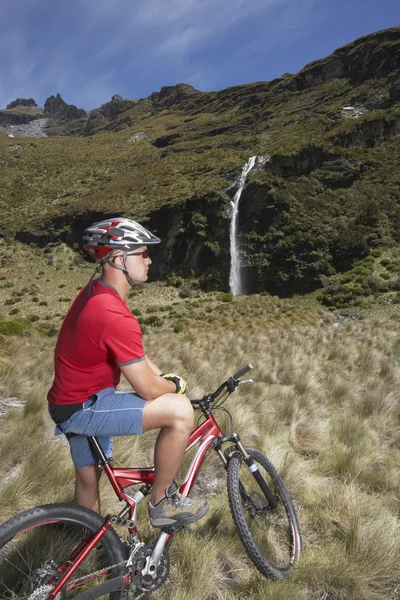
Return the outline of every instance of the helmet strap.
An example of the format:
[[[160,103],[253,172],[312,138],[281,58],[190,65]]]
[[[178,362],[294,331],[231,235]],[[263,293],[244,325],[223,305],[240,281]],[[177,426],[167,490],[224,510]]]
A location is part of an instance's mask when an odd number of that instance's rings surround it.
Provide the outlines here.
[[[101,264],[102,265],[106,262],[112,267],[123,271],[128,283],[132,288],[136,285],[137,285],[130,276],[128,271],[126,267],[126,264],[127,252],[125,251],[122,252],[123,261],[123,265],[118,265],[113,262],[113,261],[109,259],[114,257],[112,253],[103,258]]]
[[[91,290],[91,285],[96,274],[101,272],[102,268],[102,266],[100,263],[96,268],[91,277],[88,283],[87,288],[87,295],[90,296]]]

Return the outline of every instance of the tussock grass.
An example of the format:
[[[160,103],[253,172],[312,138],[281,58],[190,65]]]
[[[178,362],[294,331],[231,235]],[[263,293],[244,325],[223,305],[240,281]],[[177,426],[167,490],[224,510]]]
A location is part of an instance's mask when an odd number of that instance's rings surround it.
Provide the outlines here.
[[[228,328],[219,321],[209,325],[189,318],[190,327],[179,333],[163,328],[145,333],[146,352],[163,369],[173,369],[186,378],[192,399],[216,388],[223,379],[247,362],[253,362],[255,385],[241,386],[225,405],[234,417],[234,428],[246,444],[264,451],[281,473],[293,497],[299,515],[304,543],[304,555],[290,581],[280,584],[263,579],[249,563],[237,537],[229,511],[224,484],[225,473],[212,453],[201,472],[193,493],[207,494],[212,509],[206,518],[175,539],[172,549],[171,582],[154,595],[159,600],[247,598],[257,600],[378,600],[398,598],[400,574],[400,447],[399,384],[400,374],[398,342],[400,327],[395,306],[391,318],[387,313],[334,327],[331,315],[321,323],[318,310],[304,310],[304,301],[280,316],[279,324],[274,317],[286,302],[266,296],[239,298],[223,305],[235,324]],[[49,501],[71,501],[74,475],[66,442],[52,436],[53,427],[46,412],[45,396],[52,379],[52,357],[54,338],[33,336],[25,338],[0,338],[0,395],[17,397],[25,402],[24,408],[9,411],[0,422],[0,510],[4,520],[24,508]],[[116,441],[115,464],[127,466],[151,465],[156,432],[136,438],[121,438]],[[175,303],[180,312],[186,311],[186,301],[178,298],[175,288],[151,286],[134,298],[137,308]],[[119,505],[106,479],[101,479],[102,511],[115,513]],[[140,529],[146,541],[154,539],[143,502],[139,509]],[[208,302],[189,307],[195,312],[206,306],[220,306],[214,294],[198,297]],[[249,336],[248,314],[263,309]],[[222,413],[215,414],[224,429],[229,419]],[[188,454],[181,469],[182,474],[192,458]]]

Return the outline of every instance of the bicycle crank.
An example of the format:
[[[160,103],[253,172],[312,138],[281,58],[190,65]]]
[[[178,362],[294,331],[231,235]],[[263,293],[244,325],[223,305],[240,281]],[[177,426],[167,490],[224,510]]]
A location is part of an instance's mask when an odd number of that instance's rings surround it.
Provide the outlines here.
[[[146,573],[147,569],[146,568],[154,549],[154,545],[143,545],[135,554],[132,560],[131,570],[132,574],[132,580],[131,589],[144,592],[151,592],[160,588],[163,584],[169,575],[170,563],[168,551],[164,550],[156,569],[151,575]]]

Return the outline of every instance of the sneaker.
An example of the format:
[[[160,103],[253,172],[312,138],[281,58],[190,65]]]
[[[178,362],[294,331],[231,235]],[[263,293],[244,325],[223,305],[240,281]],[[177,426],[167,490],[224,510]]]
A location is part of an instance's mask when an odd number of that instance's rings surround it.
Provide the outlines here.
[[[166,497],[154,506],[149,501],[148,509],[151,525],[155,527],[180,526],[185,526],[202,518],[208,512],[209,508],[207,501],[199,499],[192,499],[179,494],[177,485],[175,481],[170,487],[166,489]]]

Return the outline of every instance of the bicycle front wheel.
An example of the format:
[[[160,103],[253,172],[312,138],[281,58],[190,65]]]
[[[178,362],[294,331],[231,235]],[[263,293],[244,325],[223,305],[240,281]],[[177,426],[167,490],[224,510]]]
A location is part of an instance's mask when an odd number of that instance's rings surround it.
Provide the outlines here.
[[[227,481],[229,502],[232,516],[240,538],[249,557],[260,572],[265,576],[280,580],[287,578],[290,569],[298,562],[301,550],[301,541],[297,516],[288,492],[281,478],[272,464],[261,452],[252,448],[246,448],[257,468],[261,478],[255,473],[250,471],[239,452],[235,452],[229,459]]]
[[[0,600],[45,600],[54,588],[60,577],[60,572],[64,572],[74,558],[74,554],[92,534],[98,531],[105,521],[97,514],[83,507],[66,504],[51,504],[37,507],[23,512],[0,526]],[[115,531],[110,528],[101,539],[98,545],[92,550],[56,597],[68,600],[122,573],[122,564],[124,559],[122,543]],[[120,592],[114,592],[111,598],[115,600],[120,597]]]

